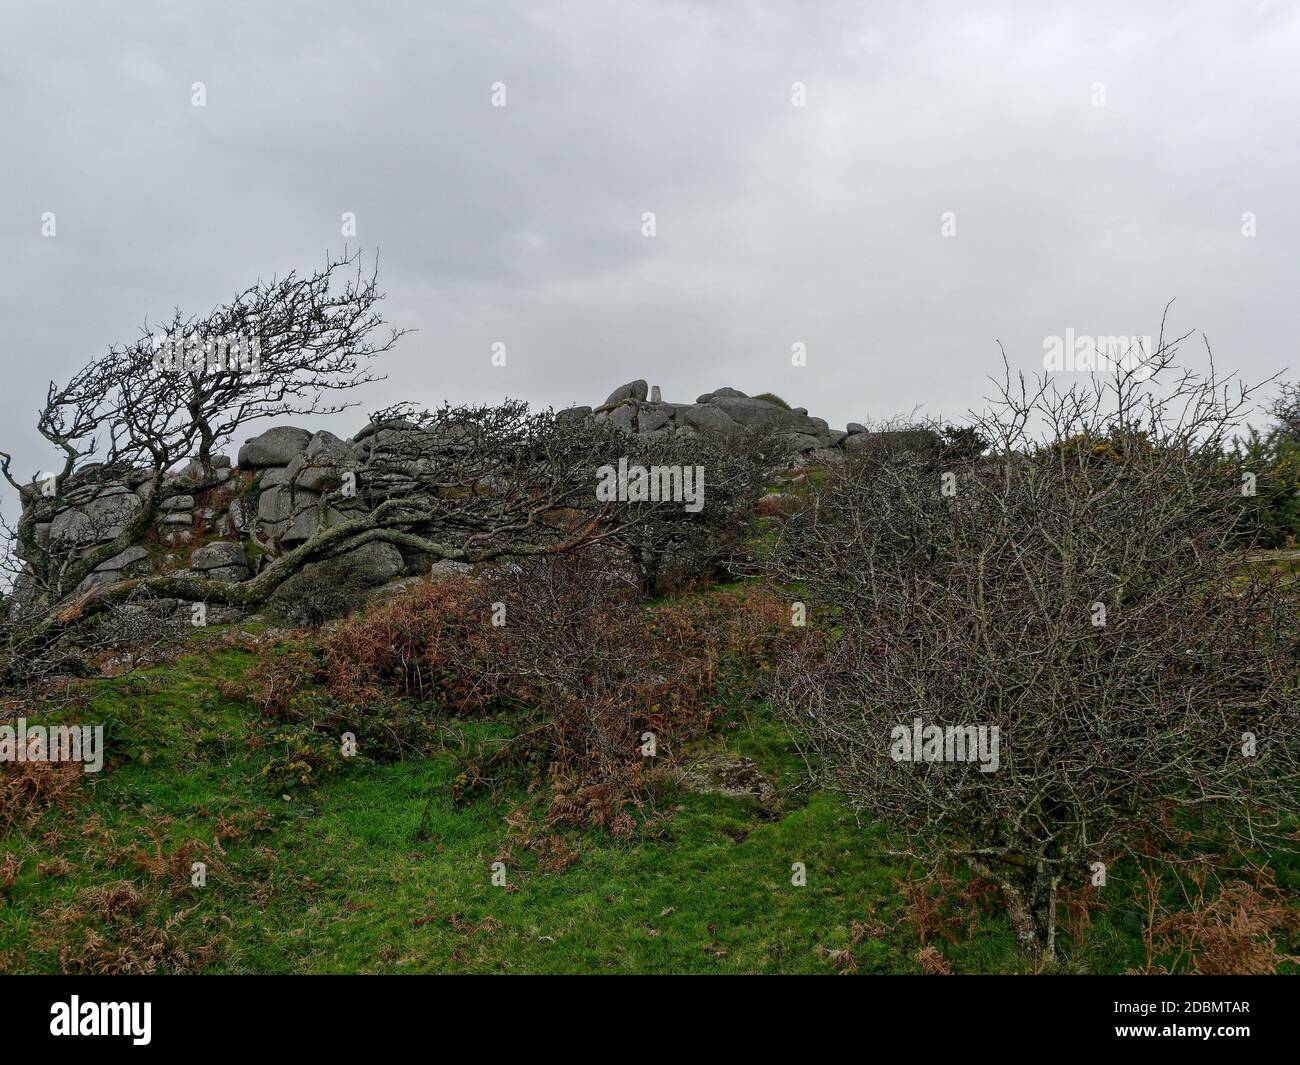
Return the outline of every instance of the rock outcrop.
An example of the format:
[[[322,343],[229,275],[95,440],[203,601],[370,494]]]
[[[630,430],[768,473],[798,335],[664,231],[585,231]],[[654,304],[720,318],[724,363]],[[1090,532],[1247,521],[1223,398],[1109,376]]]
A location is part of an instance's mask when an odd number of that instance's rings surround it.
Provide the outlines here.
[[[165,498],[146,543],[134,545],[101,564],[80,583],[77,594],[147,573],[180,573],[215,582],[242,582],[256,575],[270,559],[391,496],[409,492],[431,440],[431,431],[401,419],[366,425],[350,439],[295,426],[277,425],[244,440],[235,467],[227,456],[214,456],[207,472],[197,460],[164,475]],[[570,424],[609,423],[634,436],[652,438],[761,431],[789,443],[796,465],[843,463],[846,455],[877,443],[886,449],[923,447],[938,440],[921,431],[870,433],[858,422],[839,430],[770,394],[752,396],[728,386],[700,395],[695,402],[664,401],[659,388],[639,379],[615,388],[599,407],[576,406],[557,412],[557,421]],[[34,530],[38,541],[45,548],[71,556],[114,539],[139,511],[154,475],[141,469],[106,479],[94,464],[74,474],[64,489],[67,506]],[[389,545],[374,542],[341,558],[311,564],[285,584],[285,595],[313,581],[341,581],[379,586],[395,585],[415,574],[463,572],[465,565],[402,552]],[[415,442],[410,461],[385,462],[380,470],[365,465],[377,443],[389,452]],[[433,444],[442,450],[471,446],[457,426],[443,426]],[[18,577],[13,599],[20,607],[36,596],[30,574]],[[365,492],[348,492],[346,487],[359,481],[364,468]],[[189,612],[188,604],[170,600],[178,613]],[[34,488],[23,492],[24,507],[34,500]]]
[[[659,387],[640,379],[616,388],[600,407],[574,406],[557,413],[557,419],[568,422],[605,421],[632,434],[646,436],[740,433],[749,430],[771,432],[788,444],[799,457],[797,463],[837,464],[844,461],[844,451],[855,449],[884,434],[869,433],[860,423],[850,423],[845,430],[832,429],[824,419],[810,416],[805,408],[793,408],[772,394],[752,396],[728,386],[698,396],[694,403],[662,401]]]

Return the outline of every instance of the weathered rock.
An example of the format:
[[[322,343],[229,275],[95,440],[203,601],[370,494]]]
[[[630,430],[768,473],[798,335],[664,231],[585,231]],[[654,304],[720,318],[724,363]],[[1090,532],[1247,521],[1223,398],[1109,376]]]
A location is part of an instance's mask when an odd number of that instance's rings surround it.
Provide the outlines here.
[[[789,445],[792,449],[801,453],[820,449],[825,447],[830,443],[826,438],[798,433],[786,433],[781,436],[782,441]]]
[[[79,543],[94,543],[114,539],[143,506],[139,497],[123,486],[108,488],[77,506],[61,512],[52,519],[50,533],[52,542]]]
[[[472,570],[472,565],[458,561],[445,559],[437,562],[430,568],[430,576],[434,579],[461,576],[469,574]]]
[[[305,452],[306,457],[312,460],[324,457],[333,460],[340,460],[348,454],[349,444],[334,434],[323,430],[315,433],[311,438]]]
[[[741,431],[741,426],[720,408],[711,404],[687,407],[683,415],[685,426],[695,430],[705,432],[733,433]]]
[[[316,492],[323,492],[338,488],[342,483],[342,473],[338,465],[332,462],[323,454],[315,459],[309,459],[304,455],[299,455],[286,469],[286,476],[298,488]]]
[[[184,481],[197,482],[213,479],[219,482],[227,479],[230,475],[231,460],[229,456],[211,456],[211,471],[205,471],[202,464],[197,457],[190,459],[186,466],[176,475],[176,479]]]
[[[392,545],[379,542],[371,542],[337,557],[308,564],[282,584],[273,595],[268,605],[277,612],[282,612],[285,602],[310,594],[314,588],[339,586],[374,587],[382,585],[402,574],[403,564],[401,553]]]
[[[117,572],[147,560],[149,556],[147,550],[137,544],[128,548],[95,567],[97,572]]]
[[[97,587],[108,586],[145,571],[149,555],[143,547],[133,545],[97,566],[94,570],[83,579],[74,591],[74,595],[81,595]]]
[[[195,504],[194,496],[190,495],[173,496],[162,501],[159,506],[160,511],[164,512],[179,511],[193,511]]]
[[[240,450],[238,456],[238,465],[242,468],[285,466],[297,455],[305,451],[312,437],[311,433],[304,429],[291,426],[276,426],[248,440]]]
[[[662,405],[643,405],[638,412],[638,432],[643,433],[649,433],[669,425],[673,418],[673,408]]]
[[[647,398],[648,386],[646,380],[638,379],[615,389],[601,406],[611,406],[624,400],[631,399],[641,403]]]
[[[416,586],[424,579],[420,576],[404,576],[392,580],[372,589],[364,595],[367,600],[382,599],[401,594]]]
[[[702,404],[708,403],[715,398],[748,398],[747,394],[741,391],[728,387],[724,387],[702,395],[697,399],[697,403]]]
[[[683,785],[692,791],[732,798],[750,799],[765,807],[773,806],[778,798],[776,789],[752,759],[725,754],[704,757],[678,771]]]
[[[571,425],[580,424],[592,415],[592,408],[588,406],[575,406],[556,412],[555,417],[557,424]]]
[[[201,575],[210,580],[226,583],[240,583],[251,578],[251,571],[246,564],[215,567],[204,571]]]
[[[630,404],[624,404],[609,412],[609,420],[611,424],[627,432],[632,432],[636,409]]]
[[[264,523],[275,523],[288,520],[301,510],[316,505],[319,498],[317,494],[283,485],[276,485],[261,492],[258,501],[258,521]]]
[[[912,429],[864,433],[851,435],[844,442],[843,447],[850,452],[867,453],[877,458],[884,459],[910,453],[916,454],[933,453],[942,449],[942,441],[938,434],[926,429]]]
[[[867,433],[867,428],[863,425],[859,423],[850,422],[846,427],[846,431],[848,435]]]
[[[93,571],[84,578],[74,590],[73,596],[81,596],[98,587],[104,587],[113,585],[125,579],[125,575],[118,571]]]
[[[212,542],[195,549],[191,557],[191,565],[196,570],[201,571],[237,565],[242,566],[247,565],[244,545],[237,542]]]
[[[386,428],[413,430],[419,428],[412,422],[405,419],[388,419],[369,423],[351,438],[355,443],[366,440],[374,435],[379,431]]]
[[[285,545],[295,544],[308,540],[319,531],[321,527],[328,528],[335,526],[346,520],[348,516],[332,506],[326,509],[323,524],[321,520],[321,509],[319,505],[311,505],[297,510],[288,526],[279,536],[280,542]]]
[[[708,405],[724,412],[735,422],[747,428],[758,430],[768,429],[795,432],[816,436],[826,427],[826,423],[794,412],[765,401],[738,397],[714,396]]]
[[[247,612],[238,606],[219,603],[205,603],[201,617],[205,626],[229,624],[242,620]],[[179,599],[175,614],[176,619],[192,625],[196,624],[195,619],[194,604]]]

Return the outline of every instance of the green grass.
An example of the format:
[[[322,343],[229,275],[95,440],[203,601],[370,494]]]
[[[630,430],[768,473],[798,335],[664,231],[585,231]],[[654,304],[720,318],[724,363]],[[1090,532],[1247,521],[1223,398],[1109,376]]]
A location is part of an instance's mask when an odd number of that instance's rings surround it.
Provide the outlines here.
[[[505,723],[453,723],[445,751],[383,765],[360,758],[287,799],[270,787],[262,770],[276,752],[275,729],[217,687],[263,666],[261,655],[208,643],[185,658],[118,680],[96,682],[79,720],[108,723],[110,764],[80,805],[43,814],[36,825],[0,836],[0,868],[8,855],[22,863],[12,888],[0,892],[0,972],[56,972],[69,966],[60,949],[76,957],[89,929],[129,949],[139,934],[175,922],[167,933],[183,953],[166,954],[159,968],[196,968],[211,972],[828,973],[837,969],[831,953],[850,945],[857,972],[914,973],[920,944],[901,885],[911,872],[878,825],[859,821],[837,796],[805,789],[803,762],[790,738],[761,705],[734,698],[718,733],[703,744],[753,758],[785,794],[776,816],[748,801],[662,787],[635,837],[621,840],[596,831],[562,834],[575,859],[560,871],[548,867],[503,820],[511,810],[535,811],[537,801],[522,789],[458,806],[450,799],[460,733],[470,739],[508,727]],[[1117,972],[1140,966],[1144,956],[1132,870],[1114,869],[1112,905],[1097,914],[1081,948],[1063,939],[1067,969]],[[1024,972],[1003,919],[988,909],[954,941],[938,944],[953,972]],[[144,896],[138,912],[110,921],[85,909],[86,890],[126,879]],[[192,839],[195,851],[172,870],[151,874],[140,856],[171,853]],[[221,952],[197,965],[178,962],[215,938]],[[208,864],[206,887],[188,883],[188,857]],[[790,882],[795,861],[807,867],[806,887]],[[493,885],[491,865],[505,862],[506,886]],[[1280,877],[1294,887],[1300,872],[1286,865]],[[68,863],[66,871],[41,873],[56,858]]]

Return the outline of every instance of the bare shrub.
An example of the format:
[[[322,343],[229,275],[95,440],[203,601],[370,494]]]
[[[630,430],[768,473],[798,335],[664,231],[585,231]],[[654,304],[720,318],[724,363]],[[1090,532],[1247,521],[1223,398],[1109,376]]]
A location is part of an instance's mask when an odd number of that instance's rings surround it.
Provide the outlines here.
[[[677,743],[705,728],[717,710],[710,698],[735,668],[751,668],[769,655],[773,641],[789,631],[787,605],[757,590],[729,591],[647,609],[639,603],[636,587],[620,567],[616,551],[588,550],[577,555],[527,561],[510,570],[425,584],[369,608],[361,617],[343,623],[323,640],[322,676],[332,696],[347,703],[374,707],[392,699],[406,699],[457,714],[514,709],[516,730],[509,739],[492,741],[469,756],[457,790],[461,796],[502,785],[520,773],[546,785],[549,824],[599,825],[622,835],[633,830],[635,811],[651,793],[654,761],[670,761]],[[656,734],[656,760],[646,759],[641,751],[647,731]]]
[[[818,755],[826,780],[900,833],[918,856],[955,856],[998,885],[1021,949],[1045,959],[1054,956],[1057,887],[1086,883],[1094,865],[1152,839],[1192,846],[1178,828],[1237,834],[1257,847],[1299,802],[1296,602],[1269,577],[1240,578],[1241,478],[1223,454],[1227,435],[1251,391],[1187,373],[1171,377],[1174,347],[1163,342],[1148,362],[1150,382],[1132,372],[1062,392],[1049,382],[1004,381],[999,401],[974,426],[994,452],[961,462],[932,449],[904,450],[832,474],[803,511],[786,523],[774,556],[778,575],[801,586],[813,620],[837,627],[835,638],[803,647],[778,669],[773,696]],[[951,727],[998,729],[1000,764],[958,762]],[[910,741],[916,724],[940,727],[940,740],[912,762]]]

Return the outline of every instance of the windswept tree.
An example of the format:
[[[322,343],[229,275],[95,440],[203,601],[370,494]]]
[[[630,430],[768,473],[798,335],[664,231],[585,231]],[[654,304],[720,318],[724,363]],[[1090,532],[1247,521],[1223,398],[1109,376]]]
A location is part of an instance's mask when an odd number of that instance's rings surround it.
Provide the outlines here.
[[[1194,848],[1198,838],[1215,854],[1231,834],[1258,845],[1300,808],[1300,678],[1295,596],[1267,573],[1242,566],[1243,470],[1223,457],[1233,427],[1252,399],[1249,387],[1175,368],[1176,343],[1162,341],[1144,367],[1062,390],[1051,380],[1006,379],[990,411],[974,418],[973,428],[992,448],[987,456],[913,452],[835,472],[782,533],[774,566],[827,629],[825,640],[782,663],[773,686],[777,701],[811,747],[827,781],[898,833],[912,853],[928,861],[959,859],[999,887],[1018,943],[1035,958],[1054,957],[1057,889],[1095,882],[1125,853]]]
[[[625,545],[635,529],[680,519],[686,502],[670,494],[601,493],[602,468],[614,467],[629,454],[630,437],[611,425],[578,423],[509,400],[492,406],[447,406],[430,411],[407,404],[373,413],[369,425],[350,442],[322,434],[319,448],[300,455],[279,480],[264,485],[259,475],[243,480],[242,508],[256,513],[255,532],[263,537],[264,561],[248,579],[223,583],[192,572],[153,573],[79,591],[73,581],[80,570],[60,574],[60,594],[18,624],[12,662],[64,640],[82,623],[118,605],[162,599],[215,603],[252,609],[268,601],[291,580],[307,588],[359,562],[363,549],[372,558],[378,546],[399,563],[395,571],[418,571],[437,562],[482,563],[496,559],[548,557],[596,545]],[[717,480],[702,483],[694,518],[704,520],[714,507],[735,507],[735,494],[752,483],[751,469],[733,458],[729,472],[711,462],[705,469]],[[169,442],[149,469],[156,475],[192,434]],[[195,492],[195,481],[184,479],[156,492],[153,512],[168,492]],[[104,558],[109,548],[131,544],[130,529],[142,529],[133,517],[129,528],[91,557]],[[106,420],[115,437],[129,440],[127,415]]]
[[[179,311],[159,330],[144,329],[135,343],[113,347],[78,371],[65,386],[51,383],[36,428],[60,458],[56,468],[20,481],[8,453],[0,452],[0,470],[26,506],[12,534],[16,554],[25,562],[25,581],[32,598],[55,604],[77,589],[94,568],[135,543],[150,529],[166,499],[212,486],[212,452],[253,419],[332,413],[352,404],[332,398],[376,377],[370,371],[371,360],[394,345],[402,331],[386,329],[378,310],[377,267],[363,273],[358,252],[331,259],[320,270],[257,283],[202,318],[182,316]],[[195,459],[195,475],[182,483],[163,476],[190,457]],[[78,521],[55,524],[56,516],[73,509]]]

